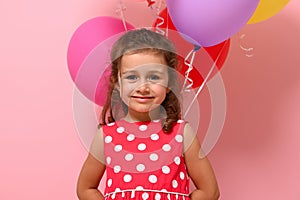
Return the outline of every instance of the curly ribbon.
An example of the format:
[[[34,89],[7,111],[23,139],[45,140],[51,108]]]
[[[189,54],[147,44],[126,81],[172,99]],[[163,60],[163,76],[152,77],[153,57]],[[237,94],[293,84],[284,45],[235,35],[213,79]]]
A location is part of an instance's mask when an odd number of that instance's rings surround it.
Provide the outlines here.
[[[168,36],[167,32],[162,29],[161,26],[162,26],[166,23],[165,22],[164,18],[158,15],[156,16],[157,20],[158,21],[159,21],[156,25],[155,30],[156,28],[156,32],[167,37]],[[168,30],[167,28],[166,30]]]
[[[202,47],[195,45],[193,50],[191,50],[185,58],[184,62],[188,67],[188,68],[185,73],[185,79],[183,85],[183,91],[188,92],[190,92],[190,87],[191,89],[193,85],[193,81],[189,76],[190,73],[193,69],[193,64],[196,52]],[[188,62],[188,60],[190,57],[190,62]]]
[[[124,2],[122,1],[124,0],[120,0],[116,10],[116,12],[120,17],[122,20],[123,25],[126,32],[128,31],[125,18],[124,15],[124,11],[126,10],[126,6]]]
[[[168,37],[168,27],[166,27],[166,31],[165,31],[161,28],[165,23],[165,19],[159,15],[162,7],[163,2],[161,1],[163,0],[159,0],[157,3],[153,0],[148,0],[148,7],[150,7],[153,11],[153,6],[151,6],[155,3],[156,3],[155,10],[156,11],[154,15],[155,15],[155,18],[157,22],[155,28],[156,32],[167,37]],[[149,3],[150,1],[151,3],[151,4]],[[167,23],[166,25],[168,25]]]
[[[249,57],[253,57],[253,52],[254,48],[251,47],[249,48],[244,47],[241,43],[242,43],[241,41],[245,38],[246,34],[242,34],[241,36],[239,33],[239,44],[240,48],[244,51],[246,56]]]
[[[227,40],[220,51],[218,55],[218,56],[213,64],[210,69],[208,73],[200,86],[191,102],[188,107],[185,113],[183,118],[187,118],[186,117],[192,106],[195,101],[202,90],[204,86],[208,80],[208,79],[216,66],[216,62],[217,63],[219,59],[222,54],[223,50],[224,50],[226,45],[228,41],[229,40]]]

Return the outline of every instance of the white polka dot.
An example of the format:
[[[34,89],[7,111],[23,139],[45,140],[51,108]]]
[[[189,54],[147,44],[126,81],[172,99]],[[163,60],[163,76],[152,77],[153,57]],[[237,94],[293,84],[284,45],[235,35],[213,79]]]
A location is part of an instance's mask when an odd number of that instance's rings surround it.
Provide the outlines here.
[[[180,159],[181,158],[177,156],[177,157],[174,158],[174,160],[175,164],[179,165],[181,161]]]
[[[112,126],[116,123],[114,122],[107,124],[107,126]]]
[[[140,172],[144,171],[145,169],[145,165],[141,164],[139,164],[136,166],[136,170]]]
[[[132,134],[129,134],[127,137],[128,142],[129,141],[133,141],[135,138],[136,137]]]
[[[156,141],[159,139],[159,135],[157,134],[153,134],[150,136],[151,140]]]
[[[147,129],[147,125],[140,125],[139,128],[140,131],[146,131]]]
[[[127,183],[131,181],[132,180],[132,176],[128,174],[126,174],[126,176],[125,174],[123,178],[124,182],[126,182]]]
[[[173,180],[172,183],[173,188],[177,188],[178,186],[178,182],[175,180]]]
[[[183,142],[183,138],[182,135],[176,135],[175,138],[176,141],[180,143]]]
[[[106,136],[105,139],[105,143],[109,143],[112,142],[112,137],[110,136]]]
[[[156,123],[160,122],[160,119],[157,119],[155,120],[152,121]]]
[[[145,189],[141,186],[138,186],[137,185],[136,190],[142,190]]]
[[[112,179],[108,179],[107,184],[108,187],[111,187],[112,185]]]
[[[157,181],[157,177],[154,175],[150,175],[148,179],[150,183],[156,183]]]
[[[164,150],[162,151],[169,152],[171,150],[171,146],[169,144],[165,144],[166,145],[163,145],[162,149]]]
[[[133,154],[128,153],[128,154],[125,155],[125,160],[127,161],[131,161],[133,158]]]
[[[121,171],[121,167],[118,165],[114,166],[113,170],[114,168],[114,173],[119,173]]]
[[[149,194],[146,192],[145,191],[142,195],[143,200],[147,200],[149,198]]]
[[[157,161],[159,157],[158,156],[156,153],[152,153],[152,155],[151,153],[149,157],[151,161]]]
[[[184,172],[180,172],[180,179],[183,180],[184,180],[185,176]]]
[[[123,133],[125,131],[124,127],[118,127],[117,130],[118,133]]]
[[[116,145],[114,148],[115,151],[118,152],[122,151],[122,145]]]
[[[106,157],[106,162],[109,166],[111,162],[111,157],[107,156],[109,157]]]
[[[162,172],[165,174],[169,174],[170,172],[170,168],[167,166],[163,166],[162,168]]]
[[[142,143],[141,142],[138,146],[138,150],[143,151],[146,149],[146,144]]]
[[[165,189],[161,189],[161,192],[165,192],[163,193],[169,192]]]
[[[185,120],[181,120],[181,119],[176,122],[178,123],[183,123],[184,121]]]
[[[121,189],[120,188],[116,188],[115,191],[116,192],[121,192]]]
[[[161,195],[158,193],[156,193],[155,198],[155,200],[160,200],[161,199]]]

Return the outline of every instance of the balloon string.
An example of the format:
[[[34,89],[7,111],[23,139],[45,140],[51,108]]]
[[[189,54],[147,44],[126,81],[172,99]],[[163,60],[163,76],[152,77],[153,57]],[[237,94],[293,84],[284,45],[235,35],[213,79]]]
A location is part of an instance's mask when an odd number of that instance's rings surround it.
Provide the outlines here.
[[[187,56],[186,56],[184,60],[184,64],[188,66],[188,68],[185,73],[185,79],[183,85],[183,91],[188,92],[190,92],[190,87],[191,89],[193,85],[193,81],[189,76],[190,73],[193,69],[193,64],[196,52],[200,49],[200,47],[195,45],[194,49],[189,52]],[[190,57],[190,62],[188,62],[188,60]],[[188,83],[189,81],[189,85]]]
[[[246,35],[247,34],[241,34],[243,35],[238,34],[239,36],[239,46],[242,50],[246,52],[245,55],[248,57],[253,57],[253,52],[254,48],[251,47],[249,48],[244,47],[241,43],[242,43],[241,41],[243,40]]]
[[[161,22],[156,24],[156,29],[158,32],[159,33],[165,36],[167,36],[165,31],[161,28],[163,24],[164,26],[165,22],[165,19],[163,17],[159,16],[161,9],[162,5],[162,1],[160,0],[159,0],[157,5],[156,8],[156,16],[157,20],[161,20],[159,21]]]
[[[169,17],[168,10],[166,7],[166,37],[168,38],[169,33],[168,35],[169,27],[169,19],[168,15]]]
[[[225,48],[226,45],[228,41],[228,39],[224,44],[215,61],[211,67],[210,71],[208,73],[203,81],[201,85],[197,91],[197,92],[189,105],[185,113],[183,118],[187,118],[186,117],[192,106],[195,101],[202,90],[207,81],[214,69],[222,53]]]
[[[124,2],[122,1],[124,0],[119,0],[119,2],[118,6],[116,10],[116,14],[117,12],[120,17],[121,17],[124,28],[126,32],[128,31],[125,18],[124,13],[125,9],[126,11],[126,6]]]

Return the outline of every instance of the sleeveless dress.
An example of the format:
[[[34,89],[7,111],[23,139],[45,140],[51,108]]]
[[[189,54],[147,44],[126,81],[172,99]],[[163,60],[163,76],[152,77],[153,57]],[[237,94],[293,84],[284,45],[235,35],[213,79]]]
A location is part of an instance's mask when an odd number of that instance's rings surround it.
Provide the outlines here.
[[[135,199],[148,200],[189,200],[189,179],[185,165],[183,155],[183,129],[185,124],[183,120],[178,120],[171,133],[167,134],[161,130],[161,121],[157,120],[148,122],[128,122],[124,120],[119,121],[103,126],[104,148],[104,153],[106,161],[106,169],[107,177],[104,195],[106,200]]]

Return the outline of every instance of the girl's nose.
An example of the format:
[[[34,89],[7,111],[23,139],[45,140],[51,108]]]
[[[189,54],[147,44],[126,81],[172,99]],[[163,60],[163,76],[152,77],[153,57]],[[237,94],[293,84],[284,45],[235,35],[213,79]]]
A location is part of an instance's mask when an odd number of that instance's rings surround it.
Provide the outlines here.
[[[149,94],[150,90],[149,85],[148,83],[145,83],[143,84],[139,87],[137,88],[137,92],[141,94]]]

